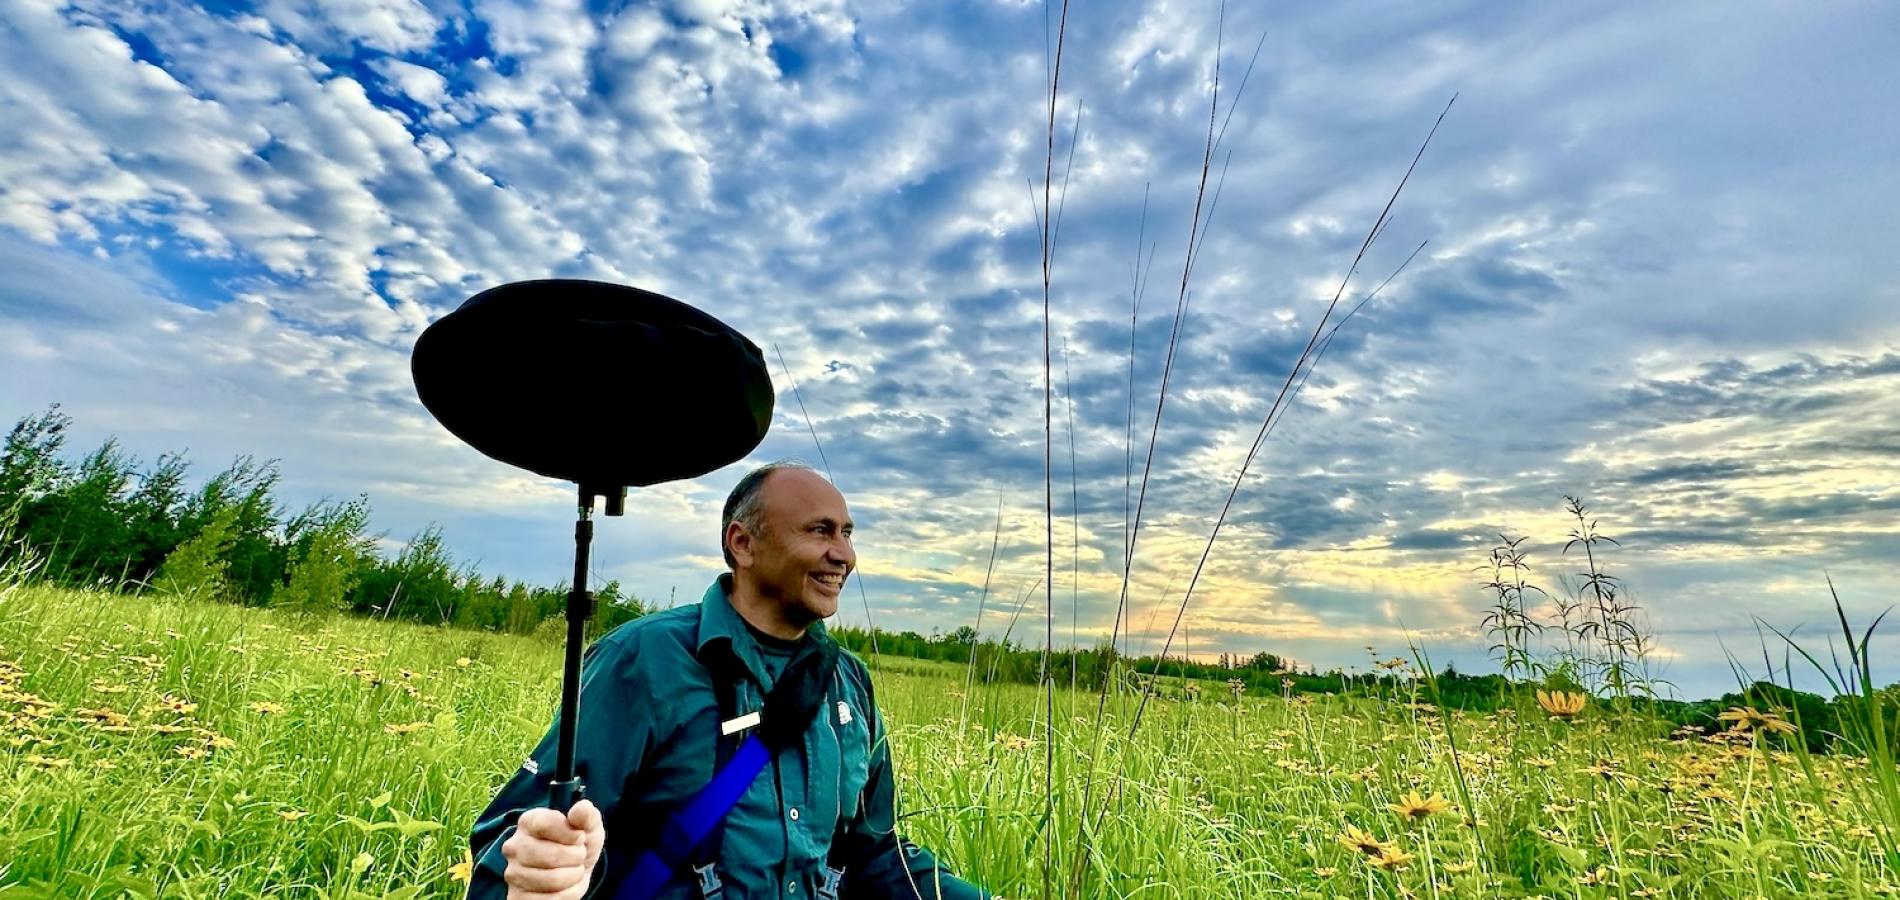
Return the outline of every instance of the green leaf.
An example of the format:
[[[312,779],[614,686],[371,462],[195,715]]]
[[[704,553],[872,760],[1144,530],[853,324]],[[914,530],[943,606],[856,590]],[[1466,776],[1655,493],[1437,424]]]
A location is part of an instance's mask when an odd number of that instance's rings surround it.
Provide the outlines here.
[[[393,792],[386,791],[369,801],[370,805],[372,809],[379,809],[388,804],[393,799]]]
[[[425,820],[410,820],[394,824],[403,838],[409,838],[446,827],[442,823]]]
[[[345,815],[343,819],[363,833],[372,833],[399,827],[396,822],[387,822],[371,823],[357,817]]]
[[[1551,841],[1549,845],[1571,868],[1581,870],[1587,868],[1587,857],[1585,853],[1577,848]]]

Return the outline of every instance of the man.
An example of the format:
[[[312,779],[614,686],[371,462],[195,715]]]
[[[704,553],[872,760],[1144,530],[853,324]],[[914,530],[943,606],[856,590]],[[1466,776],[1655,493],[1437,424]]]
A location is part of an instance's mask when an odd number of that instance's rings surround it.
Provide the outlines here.
[[[630,621],[587,648],[575,763],[588,795],[565,816],[545,807],[557,744],[553,728],[479,818],[470,839],[476,857],[469,897],[517,900],[612,900],[641,853],[659,843],[667,818],[711,780],[720,757],[721,693],[741,712],[756,711],[779,676],[831,641],[821,621],[835,613],[845,580],[855,566],[851,519],[842,494],[802,463],[778,462],[744,476],[725,501],[721,545],[728,568],[696,603]],[[726,815],[702,865],[680,864],[658,896],[669,898],[759,898],[980,900],[988,895],[939,867],[929,852],[899,839],[894,830],[894,790],[885,728],[877,715],[868,672],[855,656],[840,652],[823,697],[807,727],[776,754]]]

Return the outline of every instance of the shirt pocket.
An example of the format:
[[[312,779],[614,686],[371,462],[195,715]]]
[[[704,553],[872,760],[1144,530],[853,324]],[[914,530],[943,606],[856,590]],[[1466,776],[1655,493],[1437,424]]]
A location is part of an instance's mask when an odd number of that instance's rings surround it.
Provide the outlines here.
[[[834,695],[826,712],[837,736],[838,752],[839,813],[841,822],[849,822],[859,815],[864,790],[868,784],[871,755],[870,713],[864,709],[862,700],[847,695],[841,699]]]

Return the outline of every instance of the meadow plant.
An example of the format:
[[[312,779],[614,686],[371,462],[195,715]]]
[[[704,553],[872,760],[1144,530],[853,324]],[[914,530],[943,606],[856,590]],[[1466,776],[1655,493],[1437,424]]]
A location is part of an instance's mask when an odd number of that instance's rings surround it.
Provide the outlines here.
[[[1493,548],[1487,567],[1491,578],[1483,586],[1493,595],[1493,604],[1482,619],[1481,626],[1494,643],[1488,648],[1507,679],[1532,677],[1534,668],[1533,642],[1545,627],[1529,613],[1527,594],[1532,592],[1548,597],[1545,591],[1525,580],[1530,567],[1527,561],[1528,553],[1521,546],[1527,537],[1510,538],[1499,534],[1499,544]]]
[[[1602,545],[1619,546],[1618,541],[1600,532],[1597,520],[1588,517],[1588,509],[1579,498],[1567,495],[1565,511],[1577,520],[1562,551],[1565,555],[1580,547],[1586,569],[1578,575],[1574,602],[1563,609],[1564,620],[1576,639],[1577,659],[1587,664],[1592,683],[1621,701],[1637,694],[1656,695],[1646,662],[1655,641],[1640,616],[1640,607],[1630,601],[1621,579],[1606,572],[1599,561]],[[1572,613],[1582,612],[1573,622]]]

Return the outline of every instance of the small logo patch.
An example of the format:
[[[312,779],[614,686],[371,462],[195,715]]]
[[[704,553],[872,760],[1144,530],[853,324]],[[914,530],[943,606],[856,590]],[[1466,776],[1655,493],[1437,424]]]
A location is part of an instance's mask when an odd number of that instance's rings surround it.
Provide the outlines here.
[[[531,774],[538,774],[539,770],[538,762],[531,758],[524,762],[521,768]]]
[[[841,700],[837,702],[837,712],[839,724],[843,725],[847,725],[851,723],[853,719],[851,709],[845,701]]]

